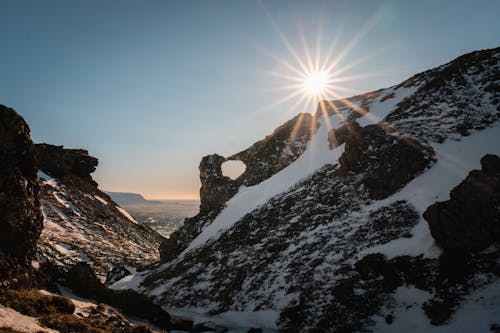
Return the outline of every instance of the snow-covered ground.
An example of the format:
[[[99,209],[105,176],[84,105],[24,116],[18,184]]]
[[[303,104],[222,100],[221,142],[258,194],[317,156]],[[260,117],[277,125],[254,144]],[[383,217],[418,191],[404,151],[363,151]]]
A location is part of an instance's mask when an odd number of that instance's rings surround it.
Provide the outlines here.
[[[58,331],[40,326],[37,318],[24,315],[10,308],[0,305],[0,327],[6,327],[11,328],[17,331],[29,333],[39,332],[50,333],[58,333]]]
[[[378,316],[374,316],[376,325],[373,331],[381,333],[421,333],[425,332],[434,333],[454,333],[459,332],[490,333],[494,331],[490,328],[492,324],[500,325],[500,282],[498,280],[482,289],[478,290],[468,297],[461,307],[454,315],[449,324],[441,326],[434,326],[430,324],[422,309],[421,305],[430,298],[430,294],[413,287],[402,287],[398,288],[395,294],[395,298],[396,304],[393,304],[394,315],[395,321],[390,325],[385,322],[384,317]]]
[[[384,200],[378,201],[366,209],[376,206],[382,207],[399,200],[406,200],[411,203],[420,215],[432,204],[437,201],[444,201],[449,200],[449,192],[460,183],[472,169],[481,169],[480,160],[485,154],[495,154],[500,155],[500,127],[499,125],[474,133],[470,136],[464,137],[459,141],[448,141],[442,144],[432,144],[436,154],[437,162],[427,171],[414,179],[400,191]],[[382,253],[390,258],[400,255],[414,255],[423,254],[428,257],[437,257],[442,252],[435,244],[426,221],[421,217],[419,222],[412,231],[413,238],[401,238],[385,244],[362,251],[358,256],[361,257],[369,253]]]

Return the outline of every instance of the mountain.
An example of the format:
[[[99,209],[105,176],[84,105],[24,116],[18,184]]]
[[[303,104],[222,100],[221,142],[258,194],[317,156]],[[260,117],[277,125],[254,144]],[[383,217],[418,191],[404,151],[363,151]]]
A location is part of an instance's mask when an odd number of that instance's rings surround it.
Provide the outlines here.
[[[34,145],[30,137],[30,130],[24,119],[12,109],[0,105],[0,288],[0,332],[94,332],[153,333],[150,328],[142,324],[137,324],[137,320],[147,321],[163,329],[176,328],[169,314],[144,296],[132,291],[116,292],[105,287],[94,273],[121,267],[126,263],[140,267],[149,260],[141,248],[132,249],[127,246],[135,241],[133,232],[148,236],[141,240],[145,248],[161,238],[146,227],[131,227],[138,225],[126,217],[117,217],[121,212],[116,204],[92,196],[102,195],[89,174],[95,170],[97,159],[90,157],[86,151],[70,149],[42,144]],[[97,302],[83,301],[67,291],[68,286],[84,297],[91,297]],[[127,243],[117,252],[120,240]],[[92,204],[95,199],[106,207]],[[124,315],[134,317],[134,321],[127,319]],[[123,251],[136,252],[130,254]]]
[[[215,154],[204,157],[200,163],[201,203],[199,215],[189,219],[160,246],[162,265],[117,282],[113,289],[134,288],[175,313],[188,313],[239,327],[256,327],[287,332],[363,332],[480,331],[497,330],[500,326],[498,296],[500,289],[498,263],[500,259],[500,104],[500,48],[469,53],[441,66],[416,75],[394,86],[336,101],[321,101],[314,115],[300,114],[251,147],[228,158]],[[222,175],[221,164],[227,160],[242,160],[247,168],[243,175],[234,180]]]
[[[100,190],[90,174],[95,170],[98,162],[96,158],[89,156],[87,151],[79,149],[66,149],[61,146],[54,146],[46,144],[35,144],[34,150],[38,163],[41,188],[40,201],[44,219],[44,226],[38,242],[38,257],[40,261],[49,261],[56,265],[68,268],[78,262],[88,262],[100,278],[104,280],[112,269],[121,266],[127,266],[139,269],[159,261],[158,247],[163,238],[148,227],[136,221],[129,213],[119,206],[105,193]]]
[[[141,204],[159,204],[160,202],[161,201],[151,200],[147,200],[140,194],[135,193],[119,192],[114,192],[106,191],[105,193],[114,201],[120,205],[124,206],[128,205]]]

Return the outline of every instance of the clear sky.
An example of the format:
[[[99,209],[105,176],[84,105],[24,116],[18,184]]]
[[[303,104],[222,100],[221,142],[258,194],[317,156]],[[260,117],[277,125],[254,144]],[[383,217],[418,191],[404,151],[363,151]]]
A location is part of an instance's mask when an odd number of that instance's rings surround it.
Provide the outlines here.
[[[293,109],[294,99],[277,104],[288,92],[275,89],[288,83],[270,73],[274,71],[287,72],[275,57],[294,63],[291,51],[284,42],[285,37],[302,59],[305,55],[301,35],[311,50],[321,35],[320,49],[323,54],[336,40],[333,58],[346,51],[338,67],[354,64],[343,75],[354,79],[343,83],[345,89],[337,94],[346,96],[396,84],[414,74],[446,62],[466,52],[500,46],[500,1],[270,1],[232,0],[228,1],[64,0],[0,0],[0,103],[16,109],[29,123],[34,141],[86,149],[99,159],[99,167],[94,176],[103,190],[142,192],[147,198],[191,198],[199,196],[198,164],[202,156],[215,153],[228,156],[245,148],[297,113],[315,111],[314,104]]]

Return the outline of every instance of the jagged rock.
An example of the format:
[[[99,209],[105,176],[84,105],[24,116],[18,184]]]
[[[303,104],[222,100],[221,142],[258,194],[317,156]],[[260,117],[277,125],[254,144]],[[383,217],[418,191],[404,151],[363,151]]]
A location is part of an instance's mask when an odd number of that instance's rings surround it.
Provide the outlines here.
[[[341,174],[347,176],[351,174],[361,174],[363,183],[373,199],[382,199],[392,194],[410,181],[417,175],[423,172],[434,160],[434,152],[430,146],[426,146],[411,138],[393,136],[381,127],[377,125],[370,125],[362,128],[351,122],[347,127],[347,135],[345,139],[345,151],[339,159]]]
[[[43,221],[38,196],[40,187],[37,181],[37,167],[30,135],[30,130],[23,118],[10,108],[0,105],[0,251],[21,260],[28,258],[33,254],[36,242],[43,227]]]
[[[215,209],[220,209],[228,199],[232,197],[236,192],[238,188],[237,183],[222,174],[221,166],[227,159],[217,154],[214,154],[203,157],[199,167],[201,184],[200,193],[200,213],[202,214]]]
[[[423,215],[429,224],[432,236],[443,249],[457,251],[472,251],[484,249],[495,242],[500,242],[500,158],[495,155],[485,155],[481,160],[482,170],[474,170],[469,173],[465,180],[452,190],[450,194],[450,200],[443,202],[437,202],[429,207]]]
[[[315,117],[304,113],[298,115],[276,129],[272,134],[257,142],[247,149],[228,158],[215,154],[203,157],[199,167],[201,184],[200,193],[200,213],[195,217],[186,219],[182,227],[170,235],[170,238],[163,241],[160,247],[161,262],[172,259],[186,248],[189,243],[201,232],[202,228],[213,220],[221,210],[226,202],[235,194],[241,185],[251,186],[261,182],[287,166],[298,158],[306,148],[309,141],[314,134],[318,125]],[[222,174],[221,165],[227,160],[241,160],[246,166],[245,172],[241,176],[234,180]]]
[[[78,263],[69,269],[65,276],[65,284],[80,296],[96,300],[120,309],[126,314],[146,319],[163,329],[169,329],[173,327],[170,319],[170,315],[159,306],[155,304],[145,296],[134,291],[130,290],[121,290],[117,291],[107,288],[98,280],[90,266],[85,263]]]
[[[62,178],[67,175],[77,176],[88,181],[93,182],[92,178],[90,174],[94,172],[98,164],[98,159],[89,155],[87,150],[79,149],[66,149],[61,146],[57,146],[46,144],[35,144],[35,152],[37,159],[39,168],[47,174],[56,178]]]
[[[241,160],[246,166],[245,172],[237,179],[237,184],[242,185],[251,186],[259,183],[281,170],[297,159],[306,148],[307,144],[316,131],[318,125],[315,117],[307,113],[301,113],[282,125],[275,129],[272,134],[257,142],[247,149],[236,154],[228,158],[228,160]]]

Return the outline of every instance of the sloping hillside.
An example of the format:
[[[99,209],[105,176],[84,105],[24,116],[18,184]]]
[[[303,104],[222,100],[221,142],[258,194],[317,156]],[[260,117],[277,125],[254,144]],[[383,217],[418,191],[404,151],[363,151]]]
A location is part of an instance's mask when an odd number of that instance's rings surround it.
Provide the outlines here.
[[[162,245],[163,264],[148,272],[125,278],[114,286],[118,289],[132,287],[145,293],[167,308],[204,315],[217,315],[221,318],[237,314],[265,328],[290,332],[299,331],[343,332],[400,329],[417,331],[439,325],[456,328],[467,308],[476,306],[481,314],[483,328],[495,324],[491,305],[496,301],[487,297],[473,305],[471,300],[477,300],[483,287],[496,290],[498,283],[499,238],[489,239],[480,249],[443,252],[432,236],[423,214],[435,202],[450,199],[449,194],[475,168],[486,174],[496,162],[481,159],[487,154],[500,155],[500,81],[500,48],[466,54],[447,64],[417,75],[395,86],[339,101],[321,102],[313,119],[318,125],[304,151],[285,166],[263,176],[259,183],[244,187],[234,187],[239,183],[223,177],[219,170],[224,157],[200,165],[203,186],[217,185],[216,194],[227,193],[210,199],[224,198],[215,209],[202,211]],[[482,185],[472,191],[494,195],[490,205],[500,204],[500,194]],[[458,238],[460,226],[451,224],[446,231]],[[419,323],[414,325],[406,320],[410,313]],[[285,152],[285,148],[278,146],[273,152]],[[488,224],[480,224],[486,228],[495,228]]]
[[[133,217],[122,208],[113,202],[108,195],[98,189],[90,174],[95,170],[98,161],[83,150],[69,149],[40,143],[35,149],[40,169],[39,175],[41,184],[40,201],[44,219],[44,226],[38,242],[38,257],[40,261],[47,260],[56,265],[66,269],[78,262],[88,262],[103,281],[111,270],[127,265],[131,271],[142,268],[157,262],[159,258],[158,246],[163,238],[150,228],[135,221]]]

